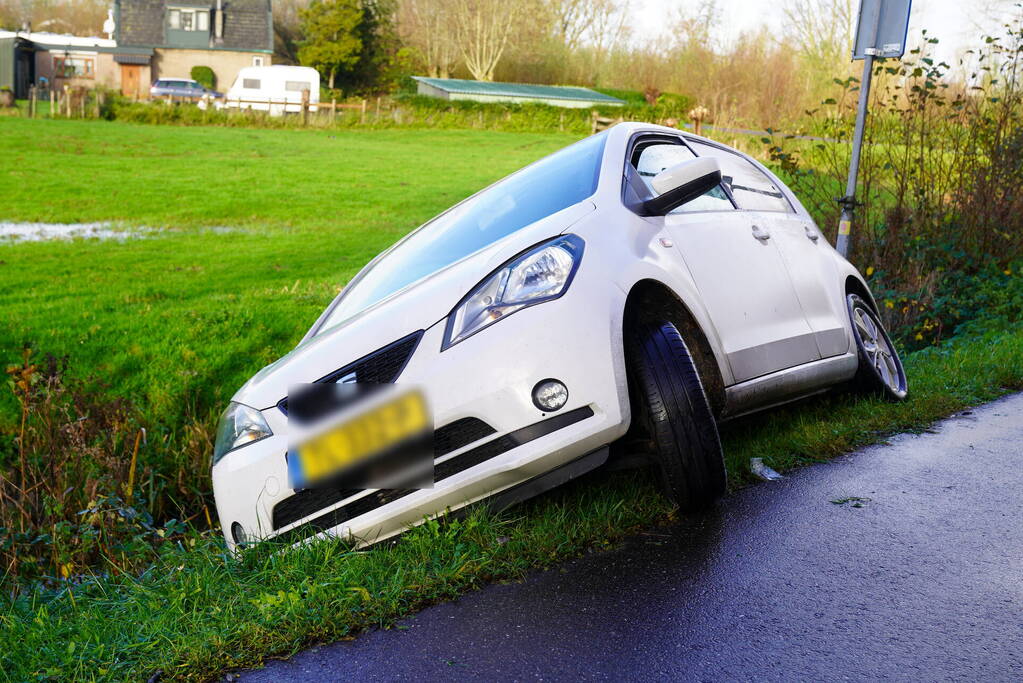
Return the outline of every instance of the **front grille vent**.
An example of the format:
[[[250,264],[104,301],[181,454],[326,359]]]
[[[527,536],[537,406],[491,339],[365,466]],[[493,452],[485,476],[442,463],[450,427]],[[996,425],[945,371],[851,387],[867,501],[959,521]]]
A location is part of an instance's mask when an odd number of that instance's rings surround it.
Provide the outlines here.
[[[440,457],[485,437],[495,433],[495,429],[485,422],[475,417],[467,417],[455,421],[436,430],[434,434],[434,449],[435,457]]]
[[[361,383],[394,383],[398,378],[413,354],[423,334],[422,329],[377,350],[317,380],[316,383],[356,382]],[[287,416],[287,399],[287,397],[278,402],[277,407]]]

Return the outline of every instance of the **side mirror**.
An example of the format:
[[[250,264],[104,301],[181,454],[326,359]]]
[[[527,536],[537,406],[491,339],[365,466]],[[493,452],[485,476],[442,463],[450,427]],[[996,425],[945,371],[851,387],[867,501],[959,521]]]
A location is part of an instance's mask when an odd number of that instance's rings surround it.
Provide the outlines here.
[[[651,184],[658,196],[645,201],[643,206],[645,215],[662,215],[702,195],[721,183],[722,177],[718,159],[711,157],[698,157],[681,163],[660,172],[652,179]]]

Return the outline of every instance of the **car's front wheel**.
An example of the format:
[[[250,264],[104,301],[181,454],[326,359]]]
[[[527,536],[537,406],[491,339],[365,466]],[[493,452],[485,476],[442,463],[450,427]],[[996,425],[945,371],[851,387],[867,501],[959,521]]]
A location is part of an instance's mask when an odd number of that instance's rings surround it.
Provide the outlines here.
[[[849,294],[846,299],[854,336],[858,352],[858,369],[854,381],[857,386],[867,393],[877,394],[894,401],[904,400],[908,392],[907,380],[903,366],[896,350],[876,313],[862,298],[855,294]]]
[[[633,400],[633,430],[639,431],[652,448],[656,464],[661,473],[666,490],[683,511],[695,511],[708,507],[725,492],[726,474],[717,427],[694,362],[676,327],[670,323],[647,324],[634,332],[627,341],[629,385]]]

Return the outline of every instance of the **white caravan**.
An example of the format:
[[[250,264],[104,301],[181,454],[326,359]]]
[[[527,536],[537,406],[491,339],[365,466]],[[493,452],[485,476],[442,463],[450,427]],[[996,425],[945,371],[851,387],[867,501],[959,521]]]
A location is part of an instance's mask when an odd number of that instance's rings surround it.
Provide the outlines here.
[[[316,112],[320,93],[320,74],[313,68],[300,66],[274,65],[272,66],[255,66],[242,68],[225,96],[225,107],[266,111],[276,117],[286,112],[301,113],[302,91],[309,90],[310,111]]]

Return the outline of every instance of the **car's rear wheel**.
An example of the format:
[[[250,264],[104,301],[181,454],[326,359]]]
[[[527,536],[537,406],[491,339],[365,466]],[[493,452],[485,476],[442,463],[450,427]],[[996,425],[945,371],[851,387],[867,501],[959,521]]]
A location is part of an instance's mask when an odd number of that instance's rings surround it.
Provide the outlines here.
[[[627,339],[628,373],[633,409],[633,433],[637,432],[650,447],[667,493],[683,511],[695,511],[708,507],[725,492],[726,474],[717,427],[696,367],[686,345],[676,327],[670,323],[645,324]]]
[[[876,313],[862,298],[855,294],[847,294],[847,304],[852,328],[858,352],[858,367],[854,382],[863,392],[878,395],[894,401],[906,399],[908,387],[904,368],[893,344]]]

